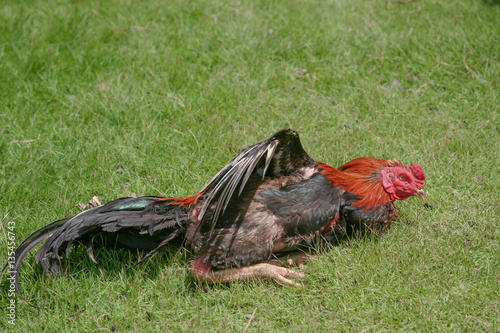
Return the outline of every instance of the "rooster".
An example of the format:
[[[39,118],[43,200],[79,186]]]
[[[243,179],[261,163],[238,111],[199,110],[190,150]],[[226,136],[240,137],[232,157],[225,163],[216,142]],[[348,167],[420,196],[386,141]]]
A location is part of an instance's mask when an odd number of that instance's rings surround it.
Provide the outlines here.
[[[36,261],[47,274],[59,274],[61,257],[64,252],[68,258],[72,245],[84,244],[92,261],[96,262],[93,252],[94,246],[110,245],[147,251],[141,262],[147,259],[163,247],[176,241],[182,241],[193,253],[190,263],[191,274],[197,280],[208,283],[225,282],[252,278],[271,279],[284,284],[300,286],[295,280],[305,278],[304,274],[272,263],[274,255],[310,245],[316,238],[339,240],[350,229],[363,228],[378,232],[387,227],[392,219],[399,216],[393,202],[415,196],[424,198],[424,169],[416,163],[407,166],[400,161],[369,158],[357,158],[336,169],[313,159],[303,149],[298,133],[288,128],[277,132],[268,139],[253,145],[243,151],[212,178],[200,192],[184,198],[147,196],[135,198],[121,198],[52,223],[36,231],[23,241],[15,251],[15,262],[5,264],[2,274],[8,269],[15,282],[17,292],[21,295],[18,274],[23,259],[37,245],[44,242],[36,255]]]

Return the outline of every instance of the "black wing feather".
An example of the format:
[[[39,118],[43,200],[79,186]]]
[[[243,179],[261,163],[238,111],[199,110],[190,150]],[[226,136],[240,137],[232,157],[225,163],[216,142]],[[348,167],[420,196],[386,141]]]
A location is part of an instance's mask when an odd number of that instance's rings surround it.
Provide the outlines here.
[[[339,210],[343,202],[343,198],[344,190],[332,186],[325,176],[319,173],[315,173],[311,178],[300,183],[286,186],[279,189],[273,188],[268,189],[261,192],[260,196],[257,200],[263,203],[275,216],[280,217],[288,236],[306,235],[319,230],[330,222],[339,214]]]
[[[305,152],[300,141],[298,133],[290,129],[284,129],[275,133],[268,139],[253,145],[246,149],[230,162],[218,173],[211,179],[202,191],[208,193],[198,216],[200,222],[215,201],[214,212],[212,216],[212,229],[216,224],[218,219],[224,212],[236,189],[239,184],[239,190],[238,194],[240,196],[248,180],[252,174],[257,174],[263,178],[266,176],[276,178],[296,172],[301,168],[311,166],[315,166],[316,162]]]

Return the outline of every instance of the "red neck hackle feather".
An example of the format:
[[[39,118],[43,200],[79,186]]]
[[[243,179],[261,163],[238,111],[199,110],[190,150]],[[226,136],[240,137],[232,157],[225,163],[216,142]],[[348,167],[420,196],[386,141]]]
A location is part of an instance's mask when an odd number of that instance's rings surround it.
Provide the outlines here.
[[[360,198],[352,204],[356,207],[364,208],[365,212],[387,203],[391,202],[391,198],[382,185],[382,179],[380,171],[387,167],[401,167],[410,170],[402,162],[394,160],[388,160],[369,158],[358,158],[347,163],[336,169],[322,163],[318,163],[318,167],[323,170],[319,171],[326,176],[328,180],[332,181],[334,186],[338,186],[350,193],[354,194]]]

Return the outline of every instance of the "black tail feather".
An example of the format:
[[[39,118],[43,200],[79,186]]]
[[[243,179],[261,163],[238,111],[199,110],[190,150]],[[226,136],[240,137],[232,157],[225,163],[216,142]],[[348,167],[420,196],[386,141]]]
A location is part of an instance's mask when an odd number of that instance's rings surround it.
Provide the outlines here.
[[[60,267],[61,253],[65,253],[67,258],[70,254],[71,248],[80,244],[85,245],[89,256],[92,261],[97,263],[93,251],[94,245],[120,247],[149,251],[136,265],[144,261],[170,242],[183,234],[189,220],[189,213],[188,208],[176,205],[170,205],[170,200],[157,201],[155,197],[141,197],[139,198],[124,198],[115,200],[104,205],[90,209],[79,214],[56,221],[36,231],[23,241],[15,251],[15,261],[12,265],[7,262],[0,275],[0,279],[6,271],[10,273],[14,280],[16,290],[23,299],[19,284],[19,271],[23,260],[30,251],[39,244],[44,242],[36,255],[36,263],[42,266],[45,273],[50,274],[60,274]]]
[[[22,295],[19,284],[19,272],[21,265],[22,261],[29,252],[35,247],[39,244],[47,239],[52,235],[53,231],[65,224],[72,217],[69,217],[56,221],[36,231],[26,238],[18,247],[15,252],[15,260],[12,267],[10,262],[7,262],[3,268],[0,274],[0,281],[6,271],[14,278],[16,290],[23,300],[25,299]]]
[[[175,230],[166,238],[154,249],[149,252],[140,260],[129,268],[129,269],[134,267],[142,263],[149,258],[159,251],[161,248],[169,244],[178,234],[179,229]]]

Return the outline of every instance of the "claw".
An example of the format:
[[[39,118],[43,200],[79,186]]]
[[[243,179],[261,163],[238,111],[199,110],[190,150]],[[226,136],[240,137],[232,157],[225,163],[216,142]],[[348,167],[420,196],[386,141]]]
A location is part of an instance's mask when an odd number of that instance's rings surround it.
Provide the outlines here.
[[[305,274],[293,271],[293,270],[283,267],[276,266],[265,263],[254,265],[255,269],[257,273],[256,277],[270,278],[277,282],[277,283],[294,286],[295,287],[302,287],[302,284],[289,279],[287,277],[295,279],[303,279],[306,277]],[[249,268],[253,266],[247,267]]]

